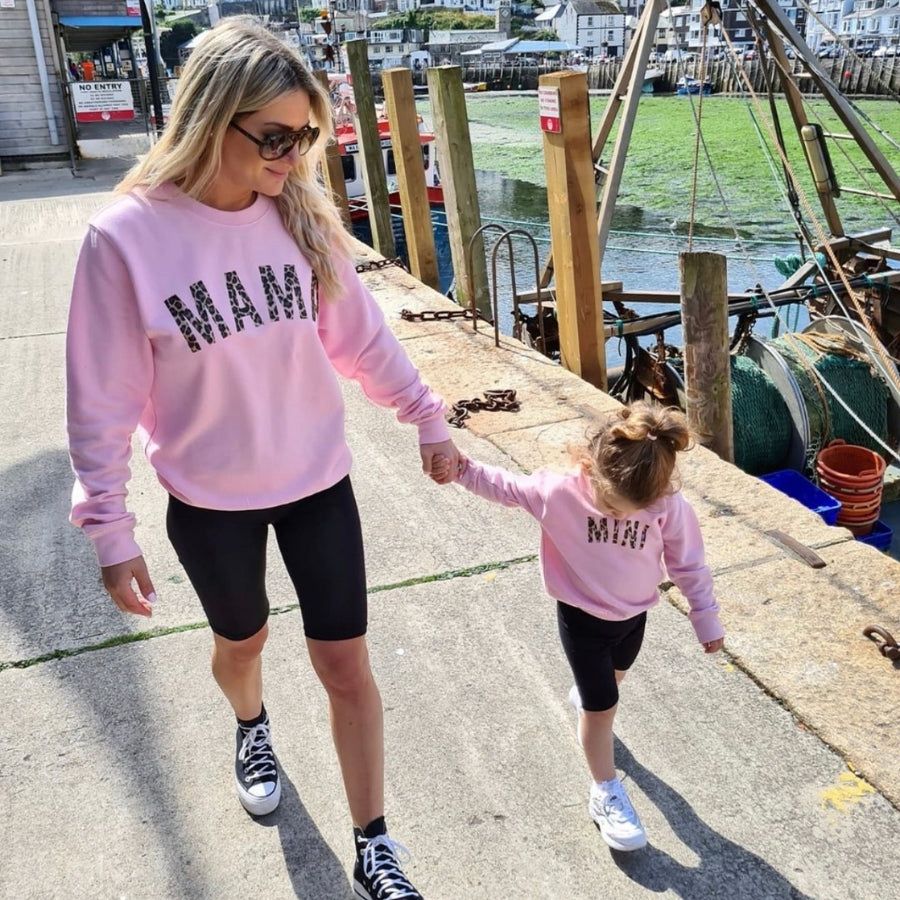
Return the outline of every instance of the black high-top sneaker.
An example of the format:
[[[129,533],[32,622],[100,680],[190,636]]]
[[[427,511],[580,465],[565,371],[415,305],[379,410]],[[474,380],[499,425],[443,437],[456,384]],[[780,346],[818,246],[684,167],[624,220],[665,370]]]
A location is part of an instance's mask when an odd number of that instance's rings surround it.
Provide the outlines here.
[[[424,900],[423,896],[412,886],[400,867],[401,862],[408,862],[412,856],[406,848],[388,837],[383,817],[373,821],[365,830],[354,828],[354,835],[357,857],[354,872],[354,894],[365,900]]]
[[[280,802],[281,788],[274,752],[272,746],[269,722],[267,715],[263,722],[249,727],[239,724],[236,735],[235,779],[238,795],[241,803],[248,813],[255,816],[261,816],[273,812]]]

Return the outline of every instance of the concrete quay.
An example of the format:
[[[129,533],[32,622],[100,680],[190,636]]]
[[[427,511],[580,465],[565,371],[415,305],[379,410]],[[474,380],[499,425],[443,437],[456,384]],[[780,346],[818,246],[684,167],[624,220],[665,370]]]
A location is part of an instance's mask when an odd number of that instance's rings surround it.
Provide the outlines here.
[[[586,812],[588,779],[566,697],[571,679],[556,635],[554,605],[540,589],[537,525],[523,513],[492,506],[455,487],[438,487],[420,474],[414,433],[346,384],[348,432],[355,459],[353,477],[367,542],[371,655],[385,704],[388,819],[392,832],[414,855],[405,868],[428,900],[637,898],[641,897],[866,900],[888,896],[900,847],[900,666],[882,657],[861,630],[874,623],[900,636],[900,564],[699,447],[683,458],[683,487],[700,516],[726,628],[726,652],[704,657],[687,621],[684,601],[670,585],[650,617],[644,650],[622,690],[616,758],[651,840],[645,851],[618,855],[604,845]],[[210,633],[164,533],[165,495],[140,452],[135,455],[129,499],[159,597],[152,621],[123,617],[104,595],[88,542],[66,522],[72,478],[65,449],[63,351],[68,291],[77,250],[89,215],[105,203],[125,161],[85,165],[77,179],[67,169],[0,176],[0,658],[0,896],[23,898],[350,898],[351,828],[330,737],[325,697],[308,663],[291,586],[274,552],[270,565],[271,637],[265,653],[266,699],[284,779],[283,803],[273,815],[253,821],[237,803],[232,783],[233,720],[209,673]],[[525,470],[566,463],[566,444],[581,437],[592,416],[616,401],[521,345],[464,322],[404,322],[398,312],[453,308],[451,303],[392,266],[363,276],[424,378],[451,403],[496,388],[516,389],[520,412],[474,412],[454,439],[471,456]],[[817,551],[827,565],[816,571],[783,551],[764,532],[777,528]]]

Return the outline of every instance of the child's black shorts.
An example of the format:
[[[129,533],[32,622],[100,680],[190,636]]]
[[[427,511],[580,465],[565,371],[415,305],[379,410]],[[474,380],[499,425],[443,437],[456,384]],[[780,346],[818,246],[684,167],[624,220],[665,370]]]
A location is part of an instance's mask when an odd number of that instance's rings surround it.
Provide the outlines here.
[[[569,604],[557,602],[559,635],[581,697],[582,707],[588,711],[604,711],[616,705],[619,695],[615,675],[616,670],[624,671],[630,668],[638,655],[642,644],[646,621],[646,612],[622,621],[603,620]]]
[[[170,496],[167,518],[168,536],[200,600],[213,632],[232,641],[245,640],[258,632],[267,621],[270,607],[265,587],[266,551],[269,525],[273,526],[283,561],[297,593],[307,638],[330,641],[363,636],[367,627],[367,603],[365,569],[360,521],[349,475],[329,489],[294,502],[268,509],[231,511],[211,510],[190,506]]]

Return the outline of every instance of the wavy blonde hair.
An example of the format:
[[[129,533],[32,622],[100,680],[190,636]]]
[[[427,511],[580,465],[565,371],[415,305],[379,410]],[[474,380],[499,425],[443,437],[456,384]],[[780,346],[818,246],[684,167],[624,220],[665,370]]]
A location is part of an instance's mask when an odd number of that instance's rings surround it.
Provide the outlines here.
[[[640,508],[647,507],[664,495],[677,489],[676,476],[676,460],[678,452],[688,449],[693,443],[685,415],[678,409],[644,401],[638,401],[606,415],[589,434],[587,444],[576,455],[576,460],[581,463],[598,497],[610,491]]]
[[[290,48],[251,18],[238,16],[224,19],[202,36],[184,68],[171,109],[169,122],[159,141],[125,176],[116,189],[120,194],[137,189],[151,190],[171,181],[192,198],[200,200],[216,178],[221,166],[223,139],[231,121],[253,113],[291,91],[302,90],[310,96],[311,123],[320,129],[320,138],[307,154],[299,158],[275,201],[283,221],[316,274],[325,297],[336,297],[340,288],[334,253],[350,258],[351,243],[336,208],[318,174],[327,143],[334,133],[329,95]]]

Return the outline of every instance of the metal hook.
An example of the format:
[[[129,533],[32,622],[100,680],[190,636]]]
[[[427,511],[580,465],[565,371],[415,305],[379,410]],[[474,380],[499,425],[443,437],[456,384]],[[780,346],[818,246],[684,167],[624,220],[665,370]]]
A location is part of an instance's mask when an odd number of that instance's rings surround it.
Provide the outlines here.
[[[893,661],[900,661],[900,648],[894,638],[887,630],[875,625],[868,625],[863,630],[863,634],[877,644],[880,653],[887,658]],[[879,637],[882,641],[879,643]]]

